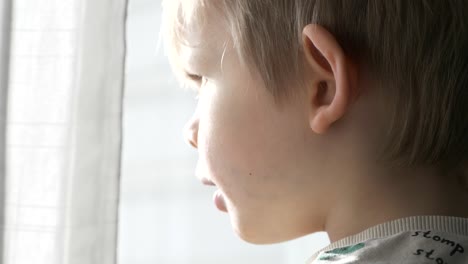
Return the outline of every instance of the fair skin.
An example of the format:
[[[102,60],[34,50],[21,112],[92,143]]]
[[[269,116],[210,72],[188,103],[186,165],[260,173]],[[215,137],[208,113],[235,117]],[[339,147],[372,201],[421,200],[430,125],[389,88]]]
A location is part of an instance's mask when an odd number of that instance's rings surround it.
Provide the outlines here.
[[[308,24],[303,31],[303,37],[306,87],[301,91],[301,96],[279,107],[265,87],[258,73],[243,66],[224,27],[215,22],[219,15],[213,13],[206,28],[187,31],[187,40],[202,44],[195,47],[182,46],[179,58],[191,76],[203,76],[203,81],[197,83],[200,90],[197,108],[186,128],[186,140],[197,149],[199,154],[196,175],[202,181],[213,183],[221,194],[222,210],[228,213],[234,230],[243,239],[252,243],[261,244],[281,242],[319,231],[326,231],[333,242],[383,222],[414,215],[443,215],[468,217],[468,194],[451,175],[441,175],[434,170],[426,168],[397,169],[382,165],[375,160],[377,150],[388,128],[383,96],[372,88],[372,81],[358,66],[349,59],[332,34],[320,26]]]

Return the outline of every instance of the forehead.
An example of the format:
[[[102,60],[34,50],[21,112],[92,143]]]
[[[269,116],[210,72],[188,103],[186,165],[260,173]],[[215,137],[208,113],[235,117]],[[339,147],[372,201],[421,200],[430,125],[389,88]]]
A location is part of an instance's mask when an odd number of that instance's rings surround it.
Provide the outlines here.
[[[170,29],[172,37],[169,44],[171,49],[174,49],[175,55],[184,68],[207,66],[208,65],[219,66],[217,63],[229,47],[230,38],[227,29],[229,28],[223,15],[219,7],[202,1],[192,0],[178,0],[180,1],[169,0],[173,6],[169,12],[173,12],[169,22],[172,25]]]

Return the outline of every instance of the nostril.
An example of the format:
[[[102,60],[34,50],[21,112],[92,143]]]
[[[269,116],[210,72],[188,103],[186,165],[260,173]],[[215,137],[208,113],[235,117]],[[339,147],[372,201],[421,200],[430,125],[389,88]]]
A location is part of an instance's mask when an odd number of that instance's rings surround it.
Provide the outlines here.
[[[192,147],[197,148],[198,146],[197,139],[198,135],[197,134],[197,130],[192,126],[188,126],[185,130],[185,136],[186,142],[192,146]]]
[[[189,144],[195,148],[199,147],[197,146],[197,142],[192,138],[190,139],[189,140]]]
[[[198,148],[198,136],[199,124],[198,107],[197,110],[189,121],[186,125],[184,129],[186,142],[190,144],[193,148]]]

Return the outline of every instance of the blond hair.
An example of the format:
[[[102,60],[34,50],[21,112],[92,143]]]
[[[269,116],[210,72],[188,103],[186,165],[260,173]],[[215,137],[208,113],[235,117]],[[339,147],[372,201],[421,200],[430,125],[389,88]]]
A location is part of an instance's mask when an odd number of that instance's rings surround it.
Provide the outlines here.
[[[394,161],[401,165],[439,165],[447,168],[467,163],[468,155],[468,49],[468,18],[468,5],[467,1],[393,0],[261,0],[215,0],[169,0],[165,2],[166,18],[168,46],[174,55],[183,39],[180,29],[194,21],[202,25],[205,11],[212,7],[221,11],[229,27],[232,39],[241,59],[251,68],[257,70],[263,79],[268,90],[278,99],[287,98],[300,92],[292,89],[291,82],[300,80],[303,66],[299,60],[302,49],[301,33],[305,25],[315,23],[322,25],[335,35],[347,55],[365,65],[379,81],[379,88],[388,94],[393,106],[390,131],[385,149],[386,159]]]

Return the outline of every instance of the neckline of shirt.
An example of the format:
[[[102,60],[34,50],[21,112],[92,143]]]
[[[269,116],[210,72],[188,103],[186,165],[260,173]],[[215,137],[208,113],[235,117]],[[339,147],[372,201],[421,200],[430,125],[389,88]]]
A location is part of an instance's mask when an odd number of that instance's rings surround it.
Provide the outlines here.
[[[454,233],[459,235],[468,236],[468,218],[448,216],[429,215],[431,216],[412,216],[386,222],[369,228],[359,233],[342,239],[335,242],[316,252],[306,263],[310,263],[316,259],[316,258],[321,252],[356,244],[367,240],[391,236],[402,232],[425,229],[428,229],[441,232]]]

